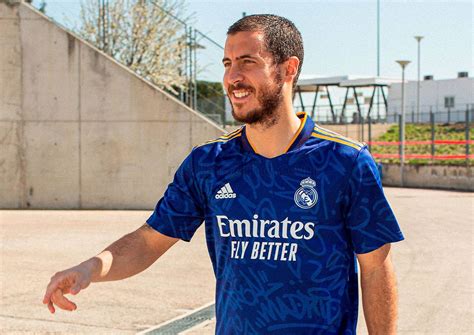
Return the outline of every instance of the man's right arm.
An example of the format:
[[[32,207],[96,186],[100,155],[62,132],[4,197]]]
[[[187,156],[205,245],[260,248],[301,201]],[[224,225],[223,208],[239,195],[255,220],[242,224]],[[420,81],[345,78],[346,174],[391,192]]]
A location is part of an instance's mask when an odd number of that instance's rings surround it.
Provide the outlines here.
[[[65,294],[77,294],[79,291],[88,287],[91,282],[98,282],[119,280],[130,277],[143,271],[151,265],[173,245],[180,239],[166,236],[158,232],[147,224],[145,224],[135,231],[124,236],[113,243],[98,255],[74,267],[57,273],[52,277],[45,294],[43,301],[48,307],[51,313],[55,312],[54,304],[63,309],[72,311],[78,307],[72,302],[63,296]]]
[[[124,279],[130,277],[143,271],[150,266],[173,245],[180,239],[166,236],[158,232],[147,224],[145,224],[135,231],[124,236],[112,244],[99,254],[86,262],[91,262],[91,282],[111,281]]]

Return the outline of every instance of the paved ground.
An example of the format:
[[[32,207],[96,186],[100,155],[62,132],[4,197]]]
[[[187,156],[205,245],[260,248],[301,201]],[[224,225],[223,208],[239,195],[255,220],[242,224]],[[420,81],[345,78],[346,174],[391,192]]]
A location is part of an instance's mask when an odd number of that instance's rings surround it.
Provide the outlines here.
[[[75,312],[60,311],[52,316],[41,303],[45,287],[54,272],[78,263],[100,251],[111,242],[141,225],[151,212],[141,211],[0,211],[1,256],[0,281],[1,296],[0,311],[0,334],[34,333],[39,334],[56,333],[133,334],[190,312],[213,301],[214,293],[214,280],[205,245],[203,231],[198,232],[191,243],[180,242],[147,271],[135,277],[119,282],[94,284],[72,299],[79,305]],[[386,192],[399,219],[407,240],[393,246],[393,258],[398,276],[400,296],[399,334],[473,334],[474,313],[473,308],[473,253],[474,195],[470,193],[407,189],[387,188]],[[213,334],[215,324],[212,320],[188,330],[186,334]],[[366,334],[362,313],[360,313],[359,334]]]

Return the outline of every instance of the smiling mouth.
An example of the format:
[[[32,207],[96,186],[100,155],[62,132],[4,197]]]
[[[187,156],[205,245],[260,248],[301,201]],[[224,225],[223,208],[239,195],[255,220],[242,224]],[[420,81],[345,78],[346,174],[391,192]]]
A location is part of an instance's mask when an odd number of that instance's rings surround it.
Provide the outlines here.
[[[250,95],[252,91],[244,89],[246,90],[239,89],[241,90],[233,90],[232,92],[232,96],[237,100],[244,99]]]

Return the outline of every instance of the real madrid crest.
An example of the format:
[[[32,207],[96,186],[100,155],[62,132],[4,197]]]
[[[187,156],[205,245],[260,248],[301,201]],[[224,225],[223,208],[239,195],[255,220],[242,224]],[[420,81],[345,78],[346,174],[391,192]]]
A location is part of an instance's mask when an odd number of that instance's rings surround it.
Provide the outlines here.
[[[297,206],[303,209],[308,209],[312,207],[317,203],[318,199],[318,195],[315,189],[316,185],[315,181],[308,177],[300,182],[301,187],[295,192],[294,199]]]

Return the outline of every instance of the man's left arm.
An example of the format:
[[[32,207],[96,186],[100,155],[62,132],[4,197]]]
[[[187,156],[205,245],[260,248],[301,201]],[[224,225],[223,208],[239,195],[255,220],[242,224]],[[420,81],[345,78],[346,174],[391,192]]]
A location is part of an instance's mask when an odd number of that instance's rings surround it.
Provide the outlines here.
[[[362,298],[364,314],[369,334],[384,334],[396,334],[397,324],[397,295],[396,278],[391,260],[390,249],[390,242],[371,252],[361,254],[357,254],[358,261],[360,265],[360,269],[362,293]]]

